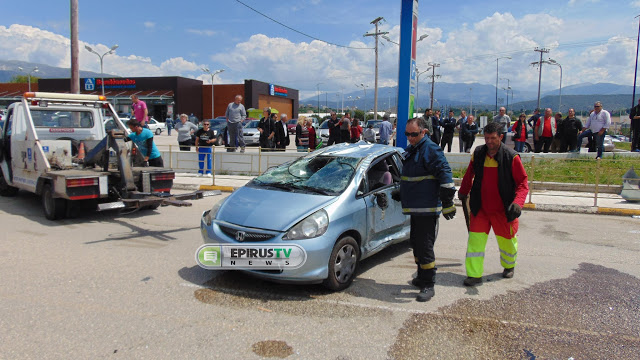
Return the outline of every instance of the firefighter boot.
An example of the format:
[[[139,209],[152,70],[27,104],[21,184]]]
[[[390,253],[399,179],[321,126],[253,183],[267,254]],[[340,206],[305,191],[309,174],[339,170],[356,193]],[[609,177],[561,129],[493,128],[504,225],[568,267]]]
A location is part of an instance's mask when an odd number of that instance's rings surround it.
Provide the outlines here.
[[[424,280],[419,277],[420,272],[420,268],[419,263],[417,267],[416,278],[413,278],[411,282],[412,285],[419,288],[423,288],[425,284],[424,285]]]
[[[430,300],[435,294],[434,288],[436,275],[436,267],[431,269],[418,269],[418,278],[422,283],[420,287],[420,291],[417,296],[416,300],[419,302],[425,302]]]

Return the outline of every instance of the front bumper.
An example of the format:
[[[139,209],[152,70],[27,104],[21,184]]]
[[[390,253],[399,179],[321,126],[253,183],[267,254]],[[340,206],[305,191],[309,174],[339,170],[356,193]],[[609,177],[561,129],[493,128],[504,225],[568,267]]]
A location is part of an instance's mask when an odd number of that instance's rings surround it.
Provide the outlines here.
[[[213,221],[211,227],[206,224],[204,218],[206,211],[201,219],[200,227],[204,243],[215,243],[239,245],[299,245],[304,249],[307,255],[306,262],[299,268],[295,269],[273,270],[239,270],[257,277],[268,279],[279,282],[292,283],[317,283],[321,282],[328,277],[328,262],[337,236],[328,231],[324,235],[317,238],[302,240],[283,240],[284,232],[278,232],[248,228],[232,224],[217,220]],[[230,236],[222,230],[222,227],[231,228],[248,232],[260,232],[273,234],[274,236],[264,241],[246,241],[240,242]]]

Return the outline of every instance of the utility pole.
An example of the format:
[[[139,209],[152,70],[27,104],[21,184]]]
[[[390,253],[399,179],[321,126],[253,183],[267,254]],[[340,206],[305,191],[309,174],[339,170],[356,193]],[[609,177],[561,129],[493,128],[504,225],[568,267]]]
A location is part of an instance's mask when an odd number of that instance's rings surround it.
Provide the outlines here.
[[[441,76],[435,74],[435,69],[441,65],[438,63],[428,63],[428,65],[432,67],[432,75],[430,76],[432,80],[431,92],[430,103],[430,108],[433,109],[434,93],[434,88],[435,78]]]
[[[320,101],[319,99],[320,95],[319,86],[324,83],[317,83],[317,103],[318,115],[319,117],[320,109]]]
[[[497,115],[498,111],[498,82],[499,76],[498,78],[499,68],[498,66],[500,58],[501,59],[513,59],[509,56],[505,56],[507,57],[502,57],[496,58],[496,95],[495,112]]]
[[[71,77],[70,92],[76,94],[80,93],[79,63],[79,39],[78,30],[79,26],[78,21],[78,0],[70,0],[70,26],[71,34],[70,38],[71,60]]]
[[[540,101],[541,81],[542,65],[543,61],[542,58],[544,53],[547,53],[551,50],[544,48],[541,49],[537,47],[533,50],[540,53],[540,58],[539,62],[532,62],[531,65],[539,65],[539,78],[538,91],[537,104],[537,108],[540,109]]]
[[[377,113],[378,105],[377,107],[378,101],[378,39],[379,36],[388,34],[388,32],[378,32],[378,23],[385,18],[379,17],[375,19],[370,23],[375,25],[375,33],[371,34],[371,33],[364,34],[363,36],[375,36],[375,75],[374,106],[374,120],[377,120],[378,111]],[[365,111],[365,121],[366,119],[366,109]]]

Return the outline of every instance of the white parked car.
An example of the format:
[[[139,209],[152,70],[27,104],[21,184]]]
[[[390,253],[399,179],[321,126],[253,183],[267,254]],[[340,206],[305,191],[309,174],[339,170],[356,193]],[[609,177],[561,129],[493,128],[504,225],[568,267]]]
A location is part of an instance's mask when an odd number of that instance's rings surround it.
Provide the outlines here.
[[[158,121],[153,118],[150,118],[148,122],[149,129],[155,133],[156,135],[160,135],[162,131],[166,131],[166,124]]]
[[[259,141],[260,133],[258,129],[259,120],[252,120],[244,126],[243,133],[244,141],[246,145],[259,145]]]

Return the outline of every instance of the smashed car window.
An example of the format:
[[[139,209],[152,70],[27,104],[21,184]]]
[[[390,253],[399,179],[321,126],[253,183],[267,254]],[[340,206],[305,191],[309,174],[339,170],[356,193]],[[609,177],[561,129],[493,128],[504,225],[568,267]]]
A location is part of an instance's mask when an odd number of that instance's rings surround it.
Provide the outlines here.
[[[253,181],[253,185],[261,186],[274,186],[281,189],[285,186],[293,190],[298,190],[322,193],[329,195],[339,194],[346,189],[350,182],[361,159],[360,158],[328,156],[315,156],[313,157],[304,157],[292,162],[284,164],[268,170],[262,175],[258,177]]]

